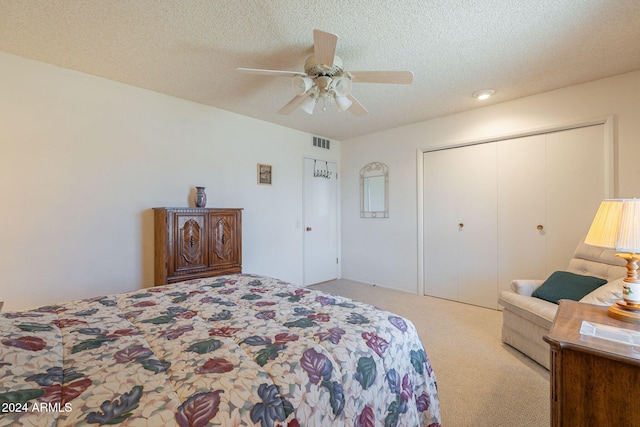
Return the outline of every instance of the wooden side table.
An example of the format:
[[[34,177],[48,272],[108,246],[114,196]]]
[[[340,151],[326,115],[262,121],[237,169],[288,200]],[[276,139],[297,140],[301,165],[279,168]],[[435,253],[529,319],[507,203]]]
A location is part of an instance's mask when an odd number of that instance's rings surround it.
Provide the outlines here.
[[[551,367],[550,372],[551,406],[551,426],[640,426],[640,347],[580,334],[580,330],[583,320],[596,323],[633,330],[640,331],[640,325],[633,324],[613,319],[607,315],[607,307],[580,303],[562,299],[550,331],[544,339],[550,346]]]

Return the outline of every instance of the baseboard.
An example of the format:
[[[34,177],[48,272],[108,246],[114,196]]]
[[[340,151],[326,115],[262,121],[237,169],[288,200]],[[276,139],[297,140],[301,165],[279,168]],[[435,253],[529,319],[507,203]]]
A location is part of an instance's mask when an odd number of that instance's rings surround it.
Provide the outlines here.
[[[404,289],[399,288],[389,285],[377,282],[371,282],[342,276],[344,277],[336,280],[342,280],[355,282],[376,287],[380,287],[386,289],[417,295],[422,295],[422,294]]]

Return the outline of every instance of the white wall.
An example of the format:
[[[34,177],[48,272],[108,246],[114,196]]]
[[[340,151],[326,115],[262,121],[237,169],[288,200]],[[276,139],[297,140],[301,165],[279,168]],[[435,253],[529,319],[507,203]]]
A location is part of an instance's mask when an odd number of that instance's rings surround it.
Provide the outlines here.
[[[615,197],[640,197],[640,71],[638,71],[500,104],[493,105],[462,113],[439,118],[341,142],[342,182],[341,190],[342,200],[341,216],[342,226],[342,277],[406,291],[422,293],[422,284],[418,282],[417,150],[430,147],[445,146],[558,126],[613,114],[616,131],[614,136],[616,169],[615,184]],[[389,165],[390,204],[390,217],[386,219],[360,219],[359,214],[359,169],[371,161],[380,161]]]
[[[311,135],[239,115],[11,55],[0,53],[0,273],[0,297],[8,311],[67,300],[130,290],[153,284],[153,206],[187,206],[194,185],[207,186],[208,207],[243,207],[243,271],[269,275],[302,284],[302,167],[305,154],[341,162],[342,277],[417,293],[417,191],[416,150],[551,126],[614,114],[616,126],[617,197],[640,197],[640,71],[419,123],[339,143],[335,141],[330,152],[311,147]],[[359,219],[359,168],[372,161],[384,161],[390,168],[390,219]],[[274,186],[256,185],[256,163],[268,163],[274,166]]]
[[[153,284],[153,206],[190,206],[193,186],[207,187],[208,207],[243,207],[243,271],[272,276],[298,284],[302,284],[302,222],[303,158],[306,154],[338,162],[340,144],[336,140],[329,151],[312,147],[310,134],[278,126],[217,109],[14,56],[0,53],[0,263],[0,299],[5,301],[5,310],[21,309],[62,301],[130,290]],[[256,163],[273,165],[273,186],[256,184]]]

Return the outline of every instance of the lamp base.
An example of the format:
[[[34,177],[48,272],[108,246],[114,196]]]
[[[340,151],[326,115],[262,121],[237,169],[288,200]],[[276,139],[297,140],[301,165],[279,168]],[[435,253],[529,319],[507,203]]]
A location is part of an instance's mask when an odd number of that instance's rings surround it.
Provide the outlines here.
[[[609,307],[607,313],[609,317],[629,323],[640,324],[640,312],[636,307],[630,308],[632,307],[627,308],[625,307],[626,303],[625,301],[618,301],[617,303]]]

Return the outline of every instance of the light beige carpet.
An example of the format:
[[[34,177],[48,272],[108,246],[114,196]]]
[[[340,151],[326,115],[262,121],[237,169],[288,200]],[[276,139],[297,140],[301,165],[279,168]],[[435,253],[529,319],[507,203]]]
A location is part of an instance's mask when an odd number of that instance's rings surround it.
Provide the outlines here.
[[[502,312],[436,298],[411,294],[346,280],[338,280],[312,286],[313,288],[359,300],[398,314],[411,320],[417,328],[435,372],[441,406],[442,424],[446,427],[470,427],[493,426],[516,427],[541,427],[550,425],[549,386],[549,372],[517,351],[501,342]]]

